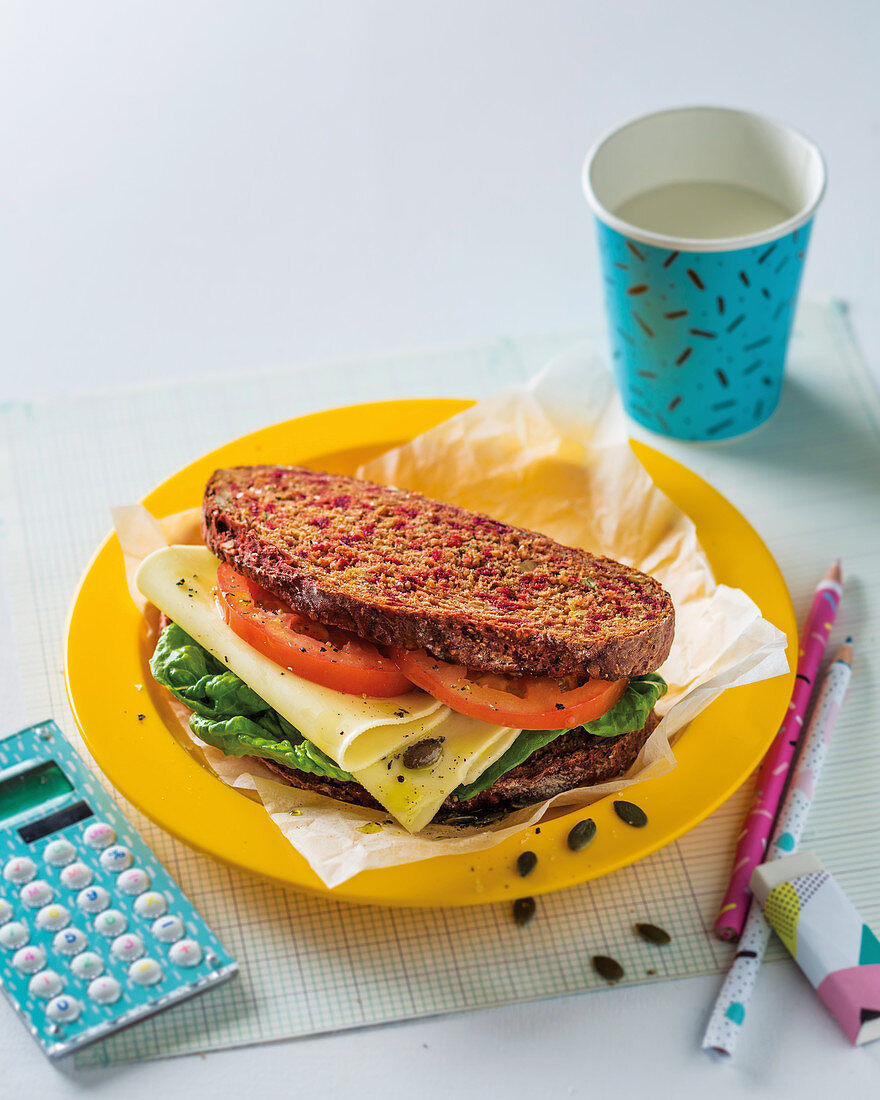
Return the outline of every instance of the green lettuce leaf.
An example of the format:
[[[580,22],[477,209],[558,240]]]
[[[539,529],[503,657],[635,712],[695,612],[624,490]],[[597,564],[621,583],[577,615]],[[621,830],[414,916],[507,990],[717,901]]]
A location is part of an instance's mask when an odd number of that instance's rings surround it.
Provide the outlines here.
[[[584,729],[593,736],[612,737],[642,728],[655,703],[667,690],[666,682],[657,673],[631,678],[625,693],[615,706],[598,719],[584,725]],[[484,791],[506,773],[524,762],[538,749],[550,743],[570,730],[523,730],[509,748],[471,784],[458,786],[453,796],[462,802]]]
[[[193,711],[189,723],[191,730],[204,741],[230,756],[257,756],[308,773],[349,782],[353,777],[339,767],[262,699],[239,678],[199,645],[178,626],[172,623],[162,633],[150,663],[154,678]]]
[[[258,723],[247,717],[236,716],[225,719],[207,719],[195,714],[190,718],[190,729],[204,741],[230,756],[257,756],[296,770],[343,781],[353,781],[353,776],[338,767],[312,743],[300,735],[299,741],[295,743],[290,739],[276,739],[266,736],[265,732]]]

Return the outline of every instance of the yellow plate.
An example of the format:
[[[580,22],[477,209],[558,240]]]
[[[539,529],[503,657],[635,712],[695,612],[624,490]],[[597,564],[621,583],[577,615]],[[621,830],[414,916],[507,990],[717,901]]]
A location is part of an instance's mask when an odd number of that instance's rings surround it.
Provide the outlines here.
[[[222,783],[178,739],[167,703],[149,675],[144,623],[128,596],[118,539],[113,534],[105,541],[86,572],[72,607],[66,641],[65,670],[72,709],[87,746],[112,784],[156,824],[196,850],[248,872],[305,891],[351,901],[403,906],[468,905],[507,899],[523,891],[512,867],[524,844],[540,856],[527,884],[532,895],[555,890],[612,872],[662,848],[704,819],[744,781],[767,749],[791,696],[793,674],[727,691],[692,723],[676,745],[677,767],[667,775],[636,787],[631,797],[647,812],[648,824],[642,829],[627,827],[616,817],[609,797],[589,808],[599,832],[589,847],[576,855],[566,847],[566,834],[583,813],[569,813],[479,854],[440,857],[398,868],[364,872],[330,892],[286,841],[259,804]],[[266,463],[303,464],[351,474],[362,461],[426,430],[472,404],[456,400],[417,400],[378,403],[330,410],[268,427],[235,441],[192,463],[148,494],[143,504],[158,517],[197,505],[210,472],[219,467]],[[658,486],[691,517],[719,582],[742,588],[755,600],[765,617],[788,633],[789,653],[797,653],[796,621],[785,583],[771,555],[748,523],[721,495],[685,467],[645,445],[635,443],[635,450]]]

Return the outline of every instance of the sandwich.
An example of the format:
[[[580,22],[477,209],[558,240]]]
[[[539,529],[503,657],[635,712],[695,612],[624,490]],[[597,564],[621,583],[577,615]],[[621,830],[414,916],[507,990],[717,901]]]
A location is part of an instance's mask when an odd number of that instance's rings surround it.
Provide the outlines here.
[[[203,505],[203,546],[171,546],[146,557],[136,577],[139,590],[162,611],[165,624],[150,662],[154,679],[188,708],[191,732],[227,755],[258,757],[280,780],[292,786],[389,815],[413,833],[432,823],[481,824],[556,795],[623,776],[631,768],[658,720],[653,707],[667,688],[657,670],[669,653],[675,628],[672,601],[659,582],[634,568],[456,506],[355,478],[298,467],[252,466],[216,470],[206,486]]]

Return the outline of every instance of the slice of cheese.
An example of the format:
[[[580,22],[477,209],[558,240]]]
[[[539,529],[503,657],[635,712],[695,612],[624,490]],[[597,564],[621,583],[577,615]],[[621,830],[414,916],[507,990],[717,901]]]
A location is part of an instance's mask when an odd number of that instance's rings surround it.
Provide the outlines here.
[[[221,618],[215,606],[218,560],[205,547],[173,546],[156,551],[143,561],[135,577],[139,590],[202,646],[233,671],[261,697],[342,768],[353,773],[437,726],[446,709],[440,702],[421,690],[389,698],[363,698],[318,685],[286,670],[242,640]]]
[[[517,729],[492,726],[444,708],[447,712],[441,723],[431,731],[430,737],[442,740],[442,755],[430,769],[410,770],[403,766],[400,753],[395,753],[354,774],[357,781],[401,823],[411,832],[418,832],[431,821],[446,799],[460,784],[472,782],[504,753],[521,731]]]
[[[342,768],[349,772],[408,830],[416,832],[432,819],[440,805],[459,784],[471,782],[508,748],[520,731],[492,725],[455,713],[422,690],[384,699],[349,695],[311,682],[276,664],[240,638],[221,618],[214,605],[218,560],[203,546],[173,546],[157,550],[142,562],[135,580],[140,591],[202,646],[250,686],[265,701]],[[400,756],[407,743],[428,736],[441,741],[444,750],[431,768],[416,770],[404,769]]]

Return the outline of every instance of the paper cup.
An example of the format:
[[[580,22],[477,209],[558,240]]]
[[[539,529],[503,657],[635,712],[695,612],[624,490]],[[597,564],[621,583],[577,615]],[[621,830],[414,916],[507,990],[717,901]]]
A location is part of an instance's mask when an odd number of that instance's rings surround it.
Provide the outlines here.
[[[784,362],[813,216],[825,190],[825,165],[817,147],[791,128],[746,112],[709,106],[668,110],[639,118],[601,139],[588,154],[583,169],[583,188],[596,217],[614,369],[627,414],[645,427],[671,437],[702,441],[728,439],[752,430],[773,414],[780,396]],[[793,213],[769,228],[748,235],[713,238],[687,238],[638,228],[614,214],[630,199],[669,183],[730,183],[767,197]]]

